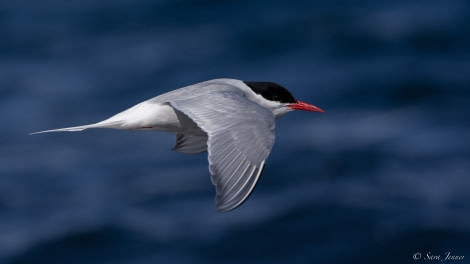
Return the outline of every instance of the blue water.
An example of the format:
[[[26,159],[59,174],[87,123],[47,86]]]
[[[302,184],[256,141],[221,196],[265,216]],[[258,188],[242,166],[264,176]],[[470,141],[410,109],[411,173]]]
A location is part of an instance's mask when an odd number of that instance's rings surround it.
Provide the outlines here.
[[[437,263],[427,258],[450,253],[465,258],[451,263],[470,263],[470,2],[461,0],[339,1],[90,1],[17,0],[0,1],[0,263],[138,263]],[[297,98],[322,107],[327,114],[294,112],[278,120],[275,145],[258,185],[246,203],[232,212],[221,214],[215,213],[214,200],[215,191],[210,181],[206,155],[187,155],[171,151],[175,136],[166,133],[101,130],[28,136],[29,132],[97,122],[142,101],[167,91],[197,82],[220,77],[277,82],[290,89]]]

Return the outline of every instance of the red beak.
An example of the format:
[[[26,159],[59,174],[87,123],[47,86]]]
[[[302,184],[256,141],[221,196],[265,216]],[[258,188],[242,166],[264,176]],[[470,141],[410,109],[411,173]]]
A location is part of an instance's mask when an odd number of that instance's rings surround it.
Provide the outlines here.
[[[297,99],[297,103],[287,105],[292,109],[296,110],[300,110],[313,112],[317,112],[324,113],[325,111],[318,107],[301,101]]]

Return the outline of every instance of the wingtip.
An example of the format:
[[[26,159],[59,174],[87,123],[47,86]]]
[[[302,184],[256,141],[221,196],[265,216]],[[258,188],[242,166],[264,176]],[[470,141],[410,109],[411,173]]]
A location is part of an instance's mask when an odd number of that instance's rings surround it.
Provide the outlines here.
[[[233,210],[237,207],[239,206],[231,207],[220,207],[216,206],[216,212],[219,213],[226,213]]]
[[[216,213],[225,213],[231,211],[235,209],[243,203],[243,201],[238,201],[234,203],[233,201],[227,202],[226,200],[222,200],[222,198],[220,195],[216,195],[215,202]]]
[[[218,185],[216,183],[216,189],[217,193],[216,198],[216,212],[222,213],[230,211],[235,209],[243,204],[247,199],[253,191],[257,183],[259,178],[263,171],[265,163],[264,159],[258,166],[254,166],[251,171],[250,176],[245,183],[235,189],[235,193],[230,194],[226,192],[221,192],[217,189]]]

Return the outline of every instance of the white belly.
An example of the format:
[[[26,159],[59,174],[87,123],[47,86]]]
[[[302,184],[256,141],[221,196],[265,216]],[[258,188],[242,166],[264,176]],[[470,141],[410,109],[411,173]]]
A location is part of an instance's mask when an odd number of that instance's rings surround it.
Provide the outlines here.
[[[179,111],[175,110],[172,106],[167,103],[160,104],[158,103],[149,103],[145,101],[115,115],[108,119],[97,123],[110,128],[133,130],[158,130],[179,133],[186,133],[198,135],[204,135],[205,133],[190,119],[185,115]]]

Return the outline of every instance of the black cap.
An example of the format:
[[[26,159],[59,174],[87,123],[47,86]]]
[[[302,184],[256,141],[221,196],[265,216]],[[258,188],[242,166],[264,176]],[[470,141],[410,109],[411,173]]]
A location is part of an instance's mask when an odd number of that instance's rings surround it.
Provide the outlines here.
[[[285,88],[278,84],[271,82],[248,82],[244,81],[245,84],[252,89],[255,93],[259,94],[268,100],[273,101],[277,101],[283,103],[296,103],[297,101],[289,91]]]

